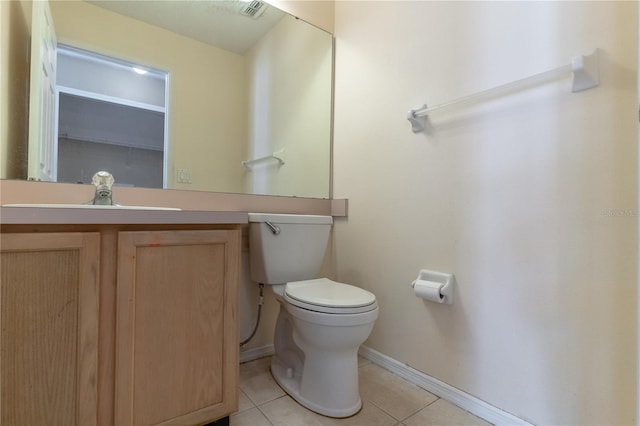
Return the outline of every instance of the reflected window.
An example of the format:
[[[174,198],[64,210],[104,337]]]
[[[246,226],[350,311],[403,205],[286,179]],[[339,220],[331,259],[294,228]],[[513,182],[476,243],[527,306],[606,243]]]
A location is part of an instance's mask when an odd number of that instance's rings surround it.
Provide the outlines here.
[[[166,169],[165,162],[167,141],[166,132],[166,90],[167,74],[147,67],[65,46],[58,46],[58,67],[57,76],[58,110],[57,182],[90,183],[94,173],[99,170],[108,170],[116,177],[116,185],[161,188],[166,184]]]

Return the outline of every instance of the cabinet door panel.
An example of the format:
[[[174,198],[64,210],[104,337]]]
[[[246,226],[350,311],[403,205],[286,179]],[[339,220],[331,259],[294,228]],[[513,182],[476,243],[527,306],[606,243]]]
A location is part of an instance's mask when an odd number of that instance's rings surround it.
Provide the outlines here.
[[[1,238],[0,347],[0,423],[9,425],[18,424],[46,424],[87,425],[96,424],[97,387],[98,288],[99,266],[99,235],[95,233],[52,233],[48,234],[1,234]]]
[[[164,422],[186,424],[204,421],[227,414],[236,402],[237,352],[236,297],[238,237],[236,231],[214,230],[210,231],[163,231],[121,232],[119,238],[116,373],[116,423],[141,425],[156,424]]]

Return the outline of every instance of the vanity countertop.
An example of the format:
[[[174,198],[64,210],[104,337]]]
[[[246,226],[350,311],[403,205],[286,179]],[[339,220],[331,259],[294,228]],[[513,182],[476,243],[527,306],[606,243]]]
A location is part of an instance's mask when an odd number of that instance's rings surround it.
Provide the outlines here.
[[[9,225],[36,224],[40,225],[53,224],[75,225],[84,224],[119,224],[123,225],[136,224],[153,224],[157,225],[184,224],[201,224],[205,225],[226,224],[248,224],[248,213],[235,211],[206,211],[184,210],[145,210],[111,209],[50,208],[36,207],[0,207],[0,224]]]

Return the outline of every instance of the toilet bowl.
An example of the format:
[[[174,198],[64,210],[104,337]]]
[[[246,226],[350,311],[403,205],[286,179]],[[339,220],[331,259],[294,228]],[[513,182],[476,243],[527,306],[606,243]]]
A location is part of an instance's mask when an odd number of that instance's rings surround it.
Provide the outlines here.
[[[315,305],[309,300],[302,300],[292,297],[287,291],[288,284],[284,288],[284,297],[276,297],[280,303],[280,311],[276,327],[275,354],[272,361],[271,370],[275,380],[287,393],[302,405],[323,415],[334,417],[348,417],[358,412],[362,407],[358,385],[358,366],[357,355],[359,346],[368,338],[378,314],[378,307],[372,294],[358,288],[326,279],[311,280],[315,287],[334,286],[354,292],[362,291],[365,299],[368,295],[370,300],[368,304],[354,307],[343,307],[329,304]],[[322,288],[315,288],[317,295],[322,295]],[[272,288],[275,294],[280,289]],[[334,298],[336,292],[329,291]],[[308,284],[304,280],[299,284]]]
[[[348,417],[358,412],[362,406],[358,385],[358,364],[357,355],[359,347],[368,337],[378,316],[378,308],[375,296],[364,289],[325,278],[316,278],[319,271],[331,224],[331,217],[321,216],[305,216],[250,214],[250,254],[252,279],[260,283],[269,284],[280,306],[274,337],[274,354],[271,366],[272,375],[278,384],[294,399],[311,410],[330,417]]]

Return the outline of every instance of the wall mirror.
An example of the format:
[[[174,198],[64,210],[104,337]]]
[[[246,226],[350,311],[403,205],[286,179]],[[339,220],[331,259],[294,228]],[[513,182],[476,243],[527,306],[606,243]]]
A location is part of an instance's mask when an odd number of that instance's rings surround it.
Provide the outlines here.
[[[126,72],[127,64],[136,64],[137,71],[146,68],[166,74],[166,93],[162,113],[166,115],[160,132],[150,132],[163,139],[163,187],[173,189],[326,198],[330,197],[333,36],[262,1],[218,0],[81,1],[49,0],[50,18],[56,38],[55,45],[119,61]],[[70,88],[76,83],[65,81],[63,90],[55,89],[55,146],[49,153],[40,145],[37,161],[30,158],[35,149],[30,141],[29,177],[33,179],[35,161],[52,163],[54,168],[69,164],[57,162],[59,137],[66,139],[63,148],[74,158],[86,178],[97,167],[108,170],[140,169],[133,157],[142,155],[126,143],[136,140],[138,132],[113,140],[108,135],[117,132],[103,131],[97,137],[87,137],[89,143],[117,145],[119,154],[107,162],[111,155],[101,155],[83,164],[82,150],[73,144],[86,133],[71,130],[71,123],[78,120],[74,113],[91,109],[80,100],[86,93]],[[87,74],[101,76],[93,86],[118,86],[124,94],[106,97],[128,102],[129,95],[134,97],[138,87],[109,83],[110,79],[94,72]],[[134,100],[119,116],[128,116],[132,122],[142,122]],[[61,126],[58,117],[59,103],[71,108],[72,119],[65,118]],[[48,119],[30,113],[30,122],[36,117],[41,126]],[[58,171],[52,180],[69,174]],[[42,145],[42,130],[38,130],[38,144]],[[115,127],[102,123],[103,130]],[[33,2],[35,23],[37,2]],[[84,120],[83,127],[95,127]],[[71,65],[76,72],[82,67]],[[36,133],[30,125],[30,136]]]

